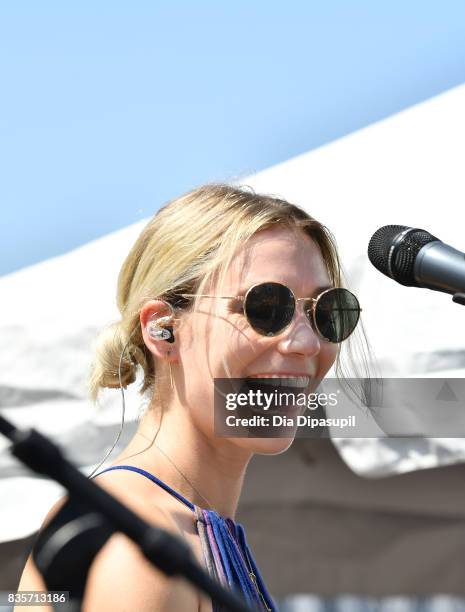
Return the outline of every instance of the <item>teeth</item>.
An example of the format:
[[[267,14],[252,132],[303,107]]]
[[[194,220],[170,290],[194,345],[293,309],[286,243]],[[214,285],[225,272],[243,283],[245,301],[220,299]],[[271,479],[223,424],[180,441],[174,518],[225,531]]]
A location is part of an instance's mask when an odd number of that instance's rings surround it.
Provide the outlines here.
[[[306,376],[302,376],[294,377],[282,375],[268,375],[253,375],[246,378],[251,379],[263,379],[263,384],[267,384],[277,386],[283,386],[300,388],[303,387],[307,387],[310,383],[310,377]],[[268,384],[265,379],[269,379],[270,381]]]

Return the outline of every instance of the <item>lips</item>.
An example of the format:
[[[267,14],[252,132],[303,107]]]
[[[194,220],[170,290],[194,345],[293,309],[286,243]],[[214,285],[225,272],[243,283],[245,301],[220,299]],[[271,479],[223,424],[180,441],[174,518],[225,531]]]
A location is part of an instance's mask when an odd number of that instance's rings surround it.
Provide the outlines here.
[[[259,374],[257,375],[252,375],[243,379],[242,392],[247,393],[252,392],[255,398],[261,397],[257,394],[260,392],[264,395],[262,407],[256,405],[257,399],[253,400],[244,407],[244,411],[248,414],[284,415],[289,416],[295,416],[301,409],[297,403],[297,397],[302,393],[308,392],[308,388],[312,380],[310,376],[293,376],[289,374]],[[265,412],[263,405],[267,406]]]
[[[300,389],[304,389],[308,387],[311,380],[311,376],[304,376],[300,375],[296,376],[289,374],[258,374],[249,376],[245,379],[249,384],[249,380],[253,385],[257,384],[275,387],[287,387]]]

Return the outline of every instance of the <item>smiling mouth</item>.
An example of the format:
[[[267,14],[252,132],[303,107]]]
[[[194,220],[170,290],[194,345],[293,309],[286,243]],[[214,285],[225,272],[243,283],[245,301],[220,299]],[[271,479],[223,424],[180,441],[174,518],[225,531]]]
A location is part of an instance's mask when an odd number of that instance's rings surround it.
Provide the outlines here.
[[[292,377],[283,375],[278,377],[274,376],[253,376],[244,378],[241,391],[247,393],[252,392],[255,398],[260,397],[259,393],[261,393],[263,398],[263,403],[254,403],[259,400],[251,401],[244,410],[250,415],[257,414],[261,415],[265,414],[269,416],[276,415],[283,415],[292,416],[296,415],[301,408],[297,404],[297,396],[306,392],[311,381],[311,377],[301,376]],[[266,410],[263,408],[266,404]]]
[[[284,376],[274,376],[259,375],[247,377],[244,380],[247,386],[251,388],[259,387],[263,386],[269,390],[270,387],[280,388],[305,389],[309,386],[311,379],[309,376],[295,376],[295,377],[283,375]]]

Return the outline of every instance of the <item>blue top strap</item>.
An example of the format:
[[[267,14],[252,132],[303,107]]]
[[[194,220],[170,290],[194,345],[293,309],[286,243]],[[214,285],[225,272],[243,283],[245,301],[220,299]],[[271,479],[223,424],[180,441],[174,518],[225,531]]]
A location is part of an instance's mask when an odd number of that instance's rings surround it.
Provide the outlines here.
[[[139,473],[143,475],[160,486],[179,500],[187,506],[193,511],[195,511],[195,506],[188,500],[161,480],[144,469],[129,465],[117,465],[105,469],[100,472],[93,477],[94,478],[105,472],[118,469],[125,469]]]
[[[277,609],[265,586],[252,554],[247,544],[243,527],[229,518],[225,518],[219,515],[213,510],[206,510],[196,507],[188,500],[157,477],[143,469],[129,465],[116,465],[103,470],[94,477],[111,470],[124,469],[136,472],[141,474],[160,486],[191,509],[196,515],[197,528],[202,544],[206,561],[210,574],[218,579],[222,577],[231,588],[238,588],[250,606],[263,611],[264,607],[250,575],[250,571],[247,565],[247,560],[254,575],[266,604],[266,608],[273,612]],[[221,612],[217,603],[213,600],[213,611]],[[215,550],[219,552],[220,560],[215,554]]]

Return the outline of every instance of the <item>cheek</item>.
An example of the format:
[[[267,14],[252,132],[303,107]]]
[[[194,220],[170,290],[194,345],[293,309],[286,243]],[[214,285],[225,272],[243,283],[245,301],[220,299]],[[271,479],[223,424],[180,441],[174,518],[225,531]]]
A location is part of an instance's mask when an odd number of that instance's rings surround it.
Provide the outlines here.
[[[317,378],[324,378],[324,377],[333,365],[337,357],[338,353],[340,349],[339,345],[335,344],[328,343],[324,343],[321,350],[320,355],[319,369],[318,373]]]
[[[242,330],[239,331],[220,319],[211,328],[195,329],[198,340],[194,340],[184,354],[183,364],[185,369],[187,391],[192,402],[197,401],[201,402],[203,406],[213,404],[213,383],[215,378],[239,377],[248,363],[254,359],[255,352],[253,345]]]
[[[241,377],[244,373],[249,372],[254,363],[263,363],[267,358],[276,348],[274,340],[259,335],[249,329],[244,331],[234,332],[231,336],[229,342],[225,343],[225,348],[227,351],[228,364],[230,364],[230,372],[233,377]]]
[[[260,342],[265,340],[261,335],[257,340],[256,335],[242,318],[238,317],[231,320],[219,320],[211,331],[207,343],[206,352],[213,377],[229,377],[236,378],[241,376],[251,363],[267,350],[266,342]]]

